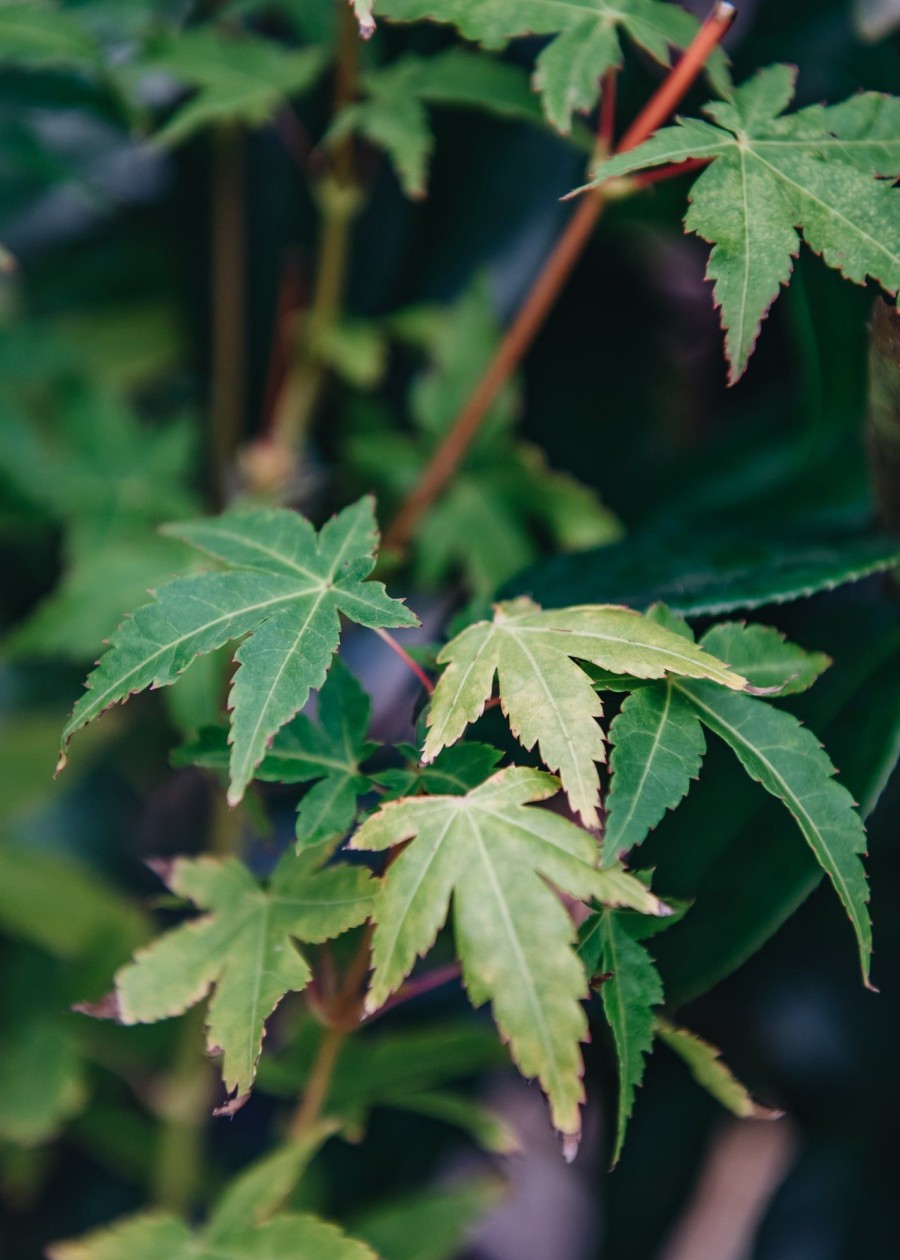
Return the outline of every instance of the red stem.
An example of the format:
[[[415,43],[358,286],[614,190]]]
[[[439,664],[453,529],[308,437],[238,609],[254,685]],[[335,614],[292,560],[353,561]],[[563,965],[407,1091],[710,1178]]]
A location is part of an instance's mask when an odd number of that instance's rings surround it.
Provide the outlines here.
[[[597,133],[598,147],[602,148],[604,155],[612,151],[614,141],[617,86],[617,68],[610,68],[603,77],[601,92],[599,120]]]
[[[658,182],[664,181],[703,168],[708,165],[711,159],[707,158],[693,158],[677,163],[668,164],[648,171],[642,172],[634,177],[636,183],[643,187]]]
[[[376,1011],[370,1016],[364,1022],[369,1023],[402,1004],[427,993],[458,978],[461,972],[460,962],[452,962],[426,972],[405,984]]]
[[[494,400],[532,344],[590,238],[604,204],[602,190],[596,190],[582,198],[525,299],[497,351],[426,468],[420,480],[400,508],[383,539],[384,550],[405,548],[419,521],[454,474]],[[623,152],[642,142],[669,116],[702,70],[704,63],[732,23],[736,11],[731,3],[717,3],[682,57],[629,128],[615,152]]]
[[[644,141],[672,114],[701,71],[706,61],[733,23],[737,11],[732,3],[717,3],[678,62],[625,133],[617,148],[616,153],[626,152]]]
[[[429,695],[433,694],[434,684],[419,664],[382,628],[375,628],[375,632],[404,662],[415,675]]]

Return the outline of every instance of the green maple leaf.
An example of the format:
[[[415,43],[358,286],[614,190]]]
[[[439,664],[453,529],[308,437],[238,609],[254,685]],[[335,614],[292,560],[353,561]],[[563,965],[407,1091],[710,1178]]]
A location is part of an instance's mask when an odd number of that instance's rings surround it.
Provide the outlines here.
[[[170,527],[168,533],[227,563],[228,570],[175,579],[158,589],[155,602],[138,610],[113,636],[110,647],[88,679],[86,694],[80,699],[64,732],[63,758],[69,737],[111,705],[149,686],[160,687],[174,682],[196,655],[208,653],[237,638],[247,636],[234,657],[238,664],[229,696],[232,710],[229,802],[238,802],[273,737],[305,704],[311,690],[321,687],[340,638],[340,614],[369,627],[417,625],[417,619],[402,603],[387,596],[382,584],[365,580],[373,568],[377,533],[372,499],[366,497],[331,519],[318,534],[309,522],[292,511],[261,509]]]
[[[610,758],[611,786],[605,801],[607,814],[603,842],[604,861],[615,861],[618,854],[633,849],[662,818],[667,810],[674,809],[688,792],[691,781],[698,776],[706,749],[702,728],[690,703],[667,682],[637,690],[626,699],[609,732],[613,751]]]
[[[193,458],[194,435],[189,425],[180,421],[160,428],[140,424],[134,413],[111,395],[80,389],[62,391],[61,404],[51,426],[43,426],[9,408],[0,427],[0,470],[25,498],[63,526],[65,569],[60,583],[6,639],[6,648],[19,656],[60,656],[77,661],[94,660],[111,628],[153,587],[166,580],[183,565],[183,550],[171,540],[158,537],[150,528],[162,521],[190,514],[198,509],[194,496],[186,487]]]
[[[370,789],[371,782],[360,767],[380,745],[366,739],[372,708],[368,696],[338,656],[333,663],[318,698],[317,722],[301,714],[279,731],[254,776],[257,780],[288,784],[318,781],[299,803],[296,832],[301,846],[309,848],[347,831],[355,818],[357,797]],[[230,761],[226,727],[206,727],[197,737],[178,750],[173,759],[175,765],[198,765],[225,772]]]
[[[338,115],[326,137],[330,143],[356,131],[387,152],[408,197],[421,197],[425,194],[428,164],[435,142],[429,125],[428,105],[475,109],[543,125],[541,109],[529,88],[526,73],[518,67],[462,49],[452,49],[428,58],[410,54],[399,58],[386,67],[362,75],[361,83],[366,99],[347,105]]]
[[[320,1122],[298,1137],[253,1163],[229,1183],[216,1202],[204,1227],[196,1231],[174,1216],[161,1213],[143,1214],[127,1218],[81,1237],[53,1244],[46,1252],[50,1260],[295,1260],[298,1256],[314,1260],[377,1260],[367,1245],[346,1236],[338,1227],[310,1215],[279,1211],[311,1159],[337,1126],[329,1122]]]
[[[787,640],[785,636],[774,628],[756,623],[724,622],[711,627],[703,637],[703,645],[715,655],[745,675],[752,684],[758,688],[775,689],[780,696],[806,691],[831,664],[829,657],[820,652],[808,651]]]
[[[613,1033],[618,1061],[619,1087],[616,1135],[612,1163],[617,1163],[621,1153],[628,1121],[632,1113],[635,1091],[643,1079],[646,1057],[652,1048],[654,1025],[653,1008],[663,1002],[663,987],[654,962],[647,950],[631,933],[622,915],[611,910],[603,910],[586,921],[581,930],[578,952],[590,974],[606,973],[600,988],[605,1013]]]
[[[0,7],[0,59],[29,66],[45,66],[68,65],[93,69],[100,63],[100,47],[70,10],[66,12],[56,3],[43,3],[39,0],[7,0]]]
[[[483,782],[494,773],[503,755],[500,751],[488,745],[477,742],[464,742],[442,751],[432,763],[424,765],[418,762],[418,750],[410,745],[402,745],[396,750],[406,755],[408,763],[405,767],[383,771],[372,776],[374,782],[387,789],[384,801],[421,794],[437,794],[463,795]]]
[[[640,701],[614,723],[617,745],[613,763],[616,773],[610,794],[605,856],[615,861],[624,839],[633,846],[643,840],[643,829],[654,825],[687,791],[704,752],[700,723],[731,746],[747,773],[786,805],[842,901],[856,933],[864,981],[868,984],[872,931],[867,908],[868,892],[861,856],[865,853],[865,830],[850,793],[834,779],[835,768],[815,737],[791,714],[755,698],[691,679],[671,678],[663,685],[655,683],[641,690]],[[732,623],[709,630],[700,645],[716,650],[748,676],[763,679],[786,692],[811,683],[828,661],[820,653],[808,654],[766,628]],[[677,699],[677,723],[665,719]],[[665,747],[653,748],[654,739]]]
[[[537,744],[544,764],[559,774],[571,805],[589,827],[598,827],[599,780],[595,763],[605,759],[604,736],[596,720],[603,710],[589,678],[575,660],[639,678],[661,678],[669,675],[711,679],[727,688],[742,689],[747,681],[697,646],[649,618],[626,608],[594,604],[544,611],[525,597],[495,606],[493,622],[477,622],[445,645],[437,661],[448,666],[439,680],[432,699],[423,759],[431,761],[444,746],[455,743],[467,725],[481,716],[498,674],[501,705],[515,737],[529,750]]]
[[[890,182],[900,174],[900,99],[865,92],[833,107],[815,106],[783,115],[794,94],[795,68],[778,64],[760,71],[734,92],[731,101],[708,104],[704,110],[715,125],[695,119],[680,120],[635,149],[600,164],[595,171],[595,182],[665,163],[705,157],[711,164],[694,182],[685,226],[713,244],[707,274],[715,283],[714,293],[724,327],[733,383],[743,374],[767,311],[790,276],[801,233],[809,246],[848,279],[861,284],[870,276],[892,294],[900,288],[900,194]]]
[[[313,47],[293,49],[269,40],[245,34],[235,38],[211,26],[188,30],[147,53],[137,65],[137,73],[164,71],[187,87],[196,89],[196,94],[176,111],[154,137],[162,143],[179,143],[206,126],[234,123],[255,127],[267,122],[287,99],[311,88],[325,69],[328,55],[324,48]]]
[[[658,1015],[654,1022],[654,1031],[657,1037],[678,1055],[686,1065],[694,1078],[708,1093],[736,1116],[747,1119],[778,1119],[783,1113],[762,1106],[755,1102],[748,1090],[734,1075],[722,1059],[719,1049],[688,1030],[670,1023]]]
[[[78,1239],[53,1244],[46,1253],[50,1260],[297,1260],[302,1257],[312,1260],[376,1260],[375,1253],[365,1244],[349,1237],[336,1226],[308,1214],[282,1213],[260,1225],[239,1225],[226,1229],[208,1229],[197,1233],[177,1217],[159,1214],[137,1216]]]
[[[666,912],[645,886],[622,871],[600,872],[595,869],[596,847],[592,837],[560,815],[526,807],[555,794],[559,781],[542,772],[511,766],[464,795],[414,797],[387,804],[363,824],[351,841],[352,848],[381,850],[412,840],[386,873],[376,904],[372,984],[366,1008],[375,1011],[402,983],[417,959],[431,947],[453,901],[456,940],[466,988],[475,1005],[491,1000],[494,1017],[524,1075],[537,1076],[550,1100],[554,1123],[562,1133],[577,1134],[582,1096],[580,1043],[587,1029],[580,1002],[587,992],[586,976],[571,946],[574,932],[570,918],[545,881],[572,895],[632,906],[649,914]]]
[[[562,131],[570,130],[573,112],[590,110],[597,101],[600,81],[608,69],[622,65],[621,32],[659,62],[667,64],[671,48],[685,48],[699,28],[695,19],[676,4],[648,0],[449,0],[378,0],[378,11],[385,17],[399,21],[426,19],[454,24],[463,36],[492,49],[501,48],[513,37],[531,34],[554,36],[537,58],[535,82],[543,97],[544,109],[550,121]],[[724,56],[719,52],[712,57],[712,72],[718,83],[727,83]]]
[[[209,913],[174,929],[137,952],[133,960],[117,972],[115,982],[115,1015],[123,1024],[152,1023],[184,1012],[215,988],[208,1014],[207,1050],[223,1056],[222,1075],[227,1090],[243,1097],[252,1087],[267,1019],[287,992],[303,990],[311,978],[310,966],[293,942],[319,943],[364,922],[372,910],[374,887],[365,869],[340,865],[318,870],[323,854],[313,851],[299,857],[287,853],[279,863],[267,887],[260,886],[237,859],[178,859],[161,873],[172,891]],[[92,1013],[105,1013],[105,1002]]]

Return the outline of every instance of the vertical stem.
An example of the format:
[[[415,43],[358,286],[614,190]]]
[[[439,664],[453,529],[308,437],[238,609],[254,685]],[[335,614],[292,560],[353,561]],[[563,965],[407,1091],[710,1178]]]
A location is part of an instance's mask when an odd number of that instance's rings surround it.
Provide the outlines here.
[[[608,155],[613,150],[614,140],[618,70],[614,67],[607,71],[602,81],[597,137],[597,148],[602,156]]]
[[[272,435],[281,447],[296,450],[303,444],[327,378],[327,373],[317,346],[338,321],[344,292],[353,224],[358,212],[360,199],[356,181],[353,136],[349,135],[340,139],[334,147],[332,170],[321,182],[318,192],[321,220],[316,274],[311,304],[303,324],[293,370],[289,375],[273,412]],[[347,0],[339,0],[339,30],[333,101],[333,115],[355,99],[357,91],[359,34],[354,16]]]
[[[900,314],[886,301],[880,298],[876,301],[870,332],[869,383],[869,404],[867,434],[867,446],[870,475],[880,517],[889,530],[900,533]]]
[[[346,1030],[339,1028],[327,1028],[324,1033],[315,1061],[304,1090],[301,1103],[294,1115],[289,1131],[291,1138],[296,1140],[305,1134],[319,1118],[326,1102],[333,1074],[347,1034]]]
[[[201,1005],[186,1013],[179,1031],[175,1060],[163,1088],[157,1111],[159,1118],[158,1138],[153,1173],[153,1199],[161,1208],[183,1215],[196,1204],[205,1161],[205,1125],[212,1108],[213,1083],[211,1071],[202,1051],[205,1011]]]
[[[217,494],[221,496],[242,431],[246,381],[245,310],[245,261],[244,146],[242,133],[232,128],[222,128],[215,132],[212,159],[212,275],[211,298],[212,307],[211,420],[211,439]]]

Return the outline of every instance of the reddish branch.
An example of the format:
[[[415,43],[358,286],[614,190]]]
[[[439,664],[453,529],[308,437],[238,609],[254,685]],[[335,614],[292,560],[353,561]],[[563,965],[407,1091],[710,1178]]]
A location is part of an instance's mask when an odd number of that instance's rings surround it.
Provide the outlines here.
[[[496,353],[415,487],[384,535],[386,549],[403,549],[424,513],[437,498],[458,467],[494,399],[531,346],[589,240],[604,205],[602,190],[594,190],[583,197],[544,265]],[[625,152],[647,139],[679,104],[732,23],[736,11],[731,3],[717,3],[686,51],[624,135],[615,152]],[[601,103],[601,134],[607,127],[611,135],[612,120]]]
[[[434,684],[424,670],[401,646],[397,641],[382,628],[375,628],[375,633],[402,659],[404,663],[416,677],[429,695],[433,694]]]

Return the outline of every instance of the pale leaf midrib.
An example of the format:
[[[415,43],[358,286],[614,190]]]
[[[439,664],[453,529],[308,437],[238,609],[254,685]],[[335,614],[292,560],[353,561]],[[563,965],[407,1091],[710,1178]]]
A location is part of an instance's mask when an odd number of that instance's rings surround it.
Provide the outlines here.
[[[666,679],[665,688],[666,692],[664,707],[657,717],[659,718],[650,751],[643,765],[638,785],[632,796],[631,803],[623,821],[619,826],[618,831],[620,835],[625,832],[633,817],[637,808],[638,802],[647,780],[652,762],[658,750],[671,707],[672,695],[672,683]],[[607,834],[603,840],[608,843],[610,838]]]
[[[751,752],[769,771],[774,781],[781,785],[785,801],[791,801],[796,811],[795,816],[805,836],[832,879],[854,924],[859,924],[857,909],[839,867],[835,864],[823,835],[810,816],[808,811],[771,762],[733,726],[691,692],[684,689],[690,701],[733,735],[736,741]],[[813,843],[810,836],[818,842]]]
[[[550,1078],[549,1069],[553,1069],[552,1078],[548,1079],[548,1092],[552,1098],[553,1086],[551,1079],[557,1079],[557,1068],[552,1035],[524,953],[499,882],[481,833],[471,818],[467,816],[477,848],[480,850],[484,866],[493,890],[503,924],[522,974],[527,1003],[533,1014],[533,1024],[536,1029],[543,1048]]]

